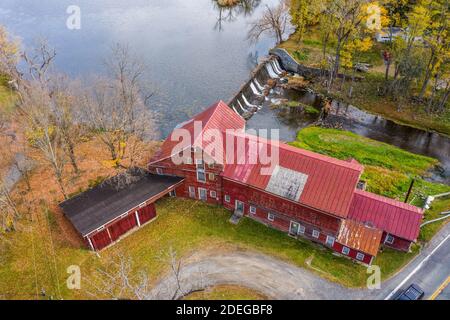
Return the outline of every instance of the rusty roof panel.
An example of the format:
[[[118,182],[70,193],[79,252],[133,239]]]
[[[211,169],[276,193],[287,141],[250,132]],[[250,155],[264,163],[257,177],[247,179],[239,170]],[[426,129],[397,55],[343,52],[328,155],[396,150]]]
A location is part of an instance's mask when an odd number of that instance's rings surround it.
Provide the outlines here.
[[[377,229],[366,226],[356,221],[350,220],[342,220],[340,231],[338,236],[337,241],[343,245],[348,247],[371,255],[376,256],[378,252],[382,236],[382,230]]]

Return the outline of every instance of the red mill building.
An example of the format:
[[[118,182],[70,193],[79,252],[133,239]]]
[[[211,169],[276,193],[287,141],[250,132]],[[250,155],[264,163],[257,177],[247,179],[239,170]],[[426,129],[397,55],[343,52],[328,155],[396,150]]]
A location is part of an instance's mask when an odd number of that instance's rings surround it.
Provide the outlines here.
[[[303,237],[322,244],[339,253],[366,264],[370,264],[382,245],[406,251],[417,238],[423,214],[422,209],[394,200],[356,189],[364,167],[355,160],[343,161],[245,133],[245,121],[223,102],[218,102],[192,119],[179,125],[169,136],[148,166],[152,178],[169,179],[163,187],[149,194],[147,203],[153,203],[158,197],[175,190],[170,194],[215,204],[220,204],[234,212],[231,220],[237,222],[243,216],[250,218],[287,233],[293,237]],[[272,150],[278,154],[276,165],[266,164],[252,156],[255,151]],[[101,231],[106,239],[109,221],[102,219],[102,230],[93,231],[89,228],[81,232],[94,249],[99,249],[90,236]],[[139,211],[134,204],[117,211],[127,212],[131,228],[136,228]],[[184,148],[179,149],[181,135],[189,133],[189,141],[184,141]],[[68,210],[69,205],[63,202],[63,210]],[[135,212],[134,221],[128,212]],[[111,235],[111,243],[117,238]],[[184,159],[176,162],[175,157]],[[72,212],[72,220],[77,215]],[[93,215],[96,210],[89,209]],[[218,132],[222,139],[217,139]],[[99,222],[94,227],[101,227]]]

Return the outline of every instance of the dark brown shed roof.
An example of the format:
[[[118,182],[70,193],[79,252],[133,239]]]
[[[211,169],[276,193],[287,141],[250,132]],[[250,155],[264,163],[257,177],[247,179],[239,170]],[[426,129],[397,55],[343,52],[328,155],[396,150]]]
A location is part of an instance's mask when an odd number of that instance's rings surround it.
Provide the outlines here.
[[[177,177],[163,176],[155,175],[143,170],[139,170],[134,175],[133,182],[119,189],[116,184],[112,183],[114,177],[91,189],[61,203],[60,206],[67,217],[82,236],[85,236],[132,209],[147,201],[152,198],[165,195],[175,186],[181,182],[183,178]]]

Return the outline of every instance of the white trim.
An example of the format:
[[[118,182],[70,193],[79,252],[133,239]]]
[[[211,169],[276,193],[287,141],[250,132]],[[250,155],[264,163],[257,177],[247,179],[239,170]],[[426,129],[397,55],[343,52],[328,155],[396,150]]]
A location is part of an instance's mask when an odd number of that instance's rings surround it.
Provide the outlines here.
[[[360,261],[364,261],[365,258],[365,254],[360,252],[357,252],[356,256],[356,260]],[[358,258],[359,257],[361,258]]]
[[[136,209],[135,214],[136,219],[138,226],[138,227],[142,227],[141,226],[139,215],[137,210]]]
[[[326,245],[331,246],[329,247],[333,247],[336,240],[335,237],[327,235],[326,240]],[[328,243],[330,238],[331,240],[332,238],[331,244]]]
[[[268,213],[267,218],[268,220],[273,222],[275,218],[275,215],[272,213]]]
[[[208,199],[208,190],[206,188],[198,187],[198,199],[202,201],[207,201]],[[207,198],[203,199],[201,197],[201,191],[204,191],[204,193],[206,197]]]
[[[203,170],[197,169],[196,172],[196,177],[198,182],[205,183],[207,182],[206,172]],[[203,173],[204,176],[204,180],[199,179],[199,173]]]
[[[112,242],[114,242],[112,238],[110,233],[109,228],[106,228],[108,234],[111,241]]]
[[[350,248],[345,246],[343,246],[341,252],[343,254],[347,256],[348,256],[350,252]]]
[[[92,251],[96,251],[90,238],[91,237],[86,237],[88,240],[88,242],[92,250]]]
[[[216,199],[217,199],[217,192],[214,190],[210,190],[210,197]]]
[[[320,236],[320,231],[314,229],[312,232],[312,237],[318,239]]]
[[[300,223],[291,220],[290,223],[289,230],[289,234],[292,235],[298,235],[299,233],[300,227],[301,227]],[[298,226],[296,231],[295,234],[292,234],[291,232],[292,226],[293,224],[297,224]]]
[[[384,243],[387,244],[391,245],[394,244],[395,240],[394,236],[390,235],[392,234],[387,234],[386,238],[385,239]],[[391,240],[393,241],[388,241],[389,238],[393,239]]]
[[[249,206],[249,212],[254,215],[257,213],[257,210],[255,206]]]
[[[242,204],[242,213],[245,213],[245,204],[244,202],[237,199],[235,201],[235,210],[238,210],[238,203],[241,204]]]
[[[306,227],[300,224],[298,234],[304,234],[306,230]]]
[[[208,173],[208,179],[211,181],[216,181],[216,174],[214,173],[210,173],[212,172]],[[211,180],[211,175],[213,177]]]
[[[231,199],[230,195],[225,195],[224,197],[224,201],[228,203],[232,202],[231,201]]]
[[[158,167],[157,166],[156,171],[157,175],[163,175],[164,173],[162,168]]]

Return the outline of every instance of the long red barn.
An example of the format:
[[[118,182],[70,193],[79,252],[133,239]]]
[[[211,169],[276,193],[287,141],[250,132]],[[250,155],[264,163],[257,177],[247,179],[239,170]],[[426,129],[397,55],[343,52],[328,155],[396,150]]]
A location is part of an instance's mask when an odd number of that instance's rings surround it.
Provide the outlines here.
[[[176,127],[163,144],[159,153],[150,161],[148,169],[155,174],[182,177],[183,181],[175,190],[177,196],[190,198],[221,205],[235,212],[237,216],[246,216],[287,233],[293,237],[303,237],[322,244],[337,252],[366,264],[370,264],[382,245],[406,251],[417,239],[423,214],[422,209],[357,189],[363,166],[353,159],[343,161],[245,133],[245,120],[221,101]],[[271,157],[278,155],[275,163],[263,162],[257,155],[261,153]]]

